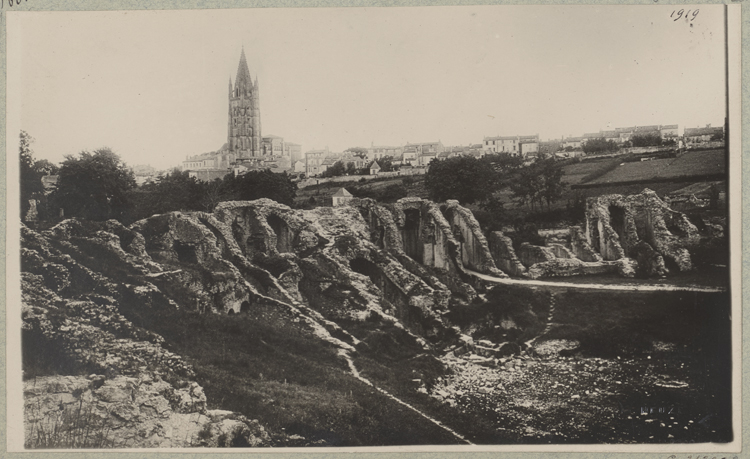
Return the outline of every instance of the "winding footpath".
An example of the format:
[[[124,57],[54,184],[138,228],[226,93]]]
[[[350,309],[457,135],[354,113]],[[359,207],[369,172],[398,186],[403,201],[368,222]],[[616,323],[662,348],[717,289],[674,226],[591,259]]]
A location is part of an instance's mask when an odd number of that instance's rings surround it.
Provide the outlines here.
[[[500,278],[476,272],[464,267],[464,271],[469,274],[482,280],[498,284],[557,287],[576,289],[607,290],[614,291],[673,291],[696,292],[715,293],[726,292],[726,288],[722,287],[690,286],[663,285],[651,284],[602,284],[570,283],[566,282]]]
[[[446,426],[437,420],[431,417],[409,404],[403,401],[386,391],[376,386],[370,381],[360,375],[353,361],[347,352],[342,350],[339,354],[346,359],[352,374],[355,378],[373,388],[385,396],[392,400],[413,411],[434,424],[448,432],[463,442],[470,445],[475,445],[460,434]]]

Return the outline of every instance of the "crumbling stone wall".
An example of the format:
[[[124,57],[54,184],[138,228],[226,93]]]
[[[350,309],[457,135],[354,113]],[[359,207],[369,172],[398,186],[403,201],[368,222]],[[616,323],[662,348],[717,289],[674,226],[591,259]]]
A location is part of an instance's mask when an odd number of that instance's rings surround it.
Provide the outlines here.
[[[527,243],[522,243],[516,253],[522,264],[528,268],[538,263],[554,261],[557,257],[554,255],[553,251],[546,247],[538,246]]]
[[[526,273],[526,268],[521,262],[516,254],[512,244],[512,240],[499,231],[489,233],[488,242],[491,254],[497,266],[502,270],[512,276],[523,277]]]
[[[571,226],[569,229],[571,250],[575,256],[583,261],[590,262],[598,262],[603,260],[601,255],[594,250],[589,243],[582,229],[578,226]]]
[[[463,265],[475,271],[500,277],[508,277],[505,273],[497,269],[489,248],[488,244],[479,224],[471,211],[459,205],[458,201],[452,200],[448,200],[445,205],[444,213],[453,230],[453,233],[460,242],[461,252],[461,260]]]
[[[569,259],[576,258],[575,256],[568,248],[561,244],[557,243],[553,243],[547,242],[546,246],[554,255],[557,258]]]
[[[633,255],[636,252],[643,253],[641,242],[648,244],[658,253],[672,262],[677,269],[684,272],[693,268],[688,248],[698,243],[700,235],[696,226],[692,224],[684,214],[674,211],[651,190],[645,189],[640,194],[628,196],[616,195],[607,195],[588,199],[586,214],[586,230],[587,240],[601,255],[606,260],[614,260]]]

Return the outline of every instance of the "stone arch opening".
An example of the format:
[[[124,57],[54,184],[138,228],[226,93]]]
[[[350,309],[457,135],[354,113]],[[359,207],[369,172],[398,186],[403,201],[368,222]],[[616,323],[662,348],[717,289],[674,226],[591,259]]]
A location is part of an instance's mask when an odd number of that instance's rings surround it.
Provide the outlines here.
[[[191,244],[184,243],[176,239],[173,243],[173,248],[180,262],[183,263],[198,264],[198,259],[197,254],[194,246]]]
[[[351,260],[350,263],[350,268],[357,273],[362,274],[370,278],[371,281],[376,285],[380,286],[381,282],[381,275],[380,271],[374,263],[366,259],[357,257]]]
[[[288,253],[292,252],[292,244],[293,236],[286,222],[278,216],[272,214],[268,216],[267,221],[276,235],[276,248],[279,253]]]
[[[590,244],[593,250],[597,253],[601,253],[600,241],[599,222],[598,220],[593,220],[593,219],[589,221],[590,229],[590,238],[591,236]]]
[[[349,262],[350,268],[357,273],[367,276],[382,293],[384,301],[395,308],[395,314],[397,318],[411,324],[413,318],[408,303],[408,299],[404,293],[389,279],[386,276],[378,266],[373,262],[364,258],[358,257],[353,259]]]
[[[229,309],[227,312],[228,315],[234,315],[235,313],[236,312],[232,309]]]
[[[251,305],[250,301],[246,300],[241,303],[240,309],[240,313],[245,313],[245,314],[249,312]]]
[[[405,252],[408,256],[416,261],[421,263],[423,259],[423,247],[420,238],[421,215],[419,209],[408,209],[404,210],[405,218],[404,226],[402,230],[402,238]]]
[[[620,244],[627,254],[625,235],[626,218],[625,209],[621,207],[617,206],[609,206],[608,210],[610,217],[610,224],[613,230],[618,234],[620,243]]]

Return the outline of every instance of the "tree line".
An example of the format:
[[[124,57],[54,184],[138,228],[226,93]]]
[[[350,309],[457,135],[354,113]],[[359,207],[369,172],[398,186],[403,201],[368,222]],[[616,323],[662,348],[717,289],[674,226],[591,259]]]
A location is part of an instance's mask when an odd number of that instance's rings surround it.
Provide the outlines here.
[[[553,156],[542,156],[530,163],[525,163],[522,157],[499,153],[486,155],[481,158],[470,156],[459,156],[440,161],[433,159],[425,176],[425,185],[432,200],[439,201],[454,199],[464,204],[485,203],[492,200],[496,192],[509,187],[518,205],[528,205],[532,210],[546,202],[548,207],[559,198],[564,190],[563,173],[562,169]]]
[[[228,175],[221,179],[205,182],[189,176],[188,172],[175,169],[153,181],[137,188],[134,174],[110,148],[100,148],[92,152],[83,151],[76,155],[67,155],[58,168],[46,160],[35,160],[31,146],[33,139],[23,130],[20,135],[20,183],[21,219],[26,216],[30,208],[30,200],[35,200],[39,219],[55,221],[63,218],[76,217],[93,220],[115,219],[127,224],[152,215],[174,211],[211,211],[219,202],[234,200],[249,200],[268,198],[291,206],[296,195],[297,186],[287,173],[277,174],[267,170],[250,171],[240,176]],[[42,186],[43,175],[58,175],[56,188],[47,195]]]

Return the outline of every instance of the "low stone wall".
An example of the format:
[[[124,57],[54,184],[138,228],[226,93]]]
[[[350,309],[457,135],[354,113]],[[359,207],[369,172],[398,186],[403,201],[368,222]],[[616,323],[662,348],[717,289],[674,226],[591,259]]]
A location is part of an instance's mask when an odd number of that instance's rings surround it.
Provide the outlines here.
[[[558,258],[550,261],[538,263],[530,267],[527,272],[527,276],[532,279],[536,279],[542,277],[562,277],[616,273],[624,277],[633,277],[635,274],[636,262],[630,258],[625,258],[615,261],[584,262],[576,258],[566,259]]]

